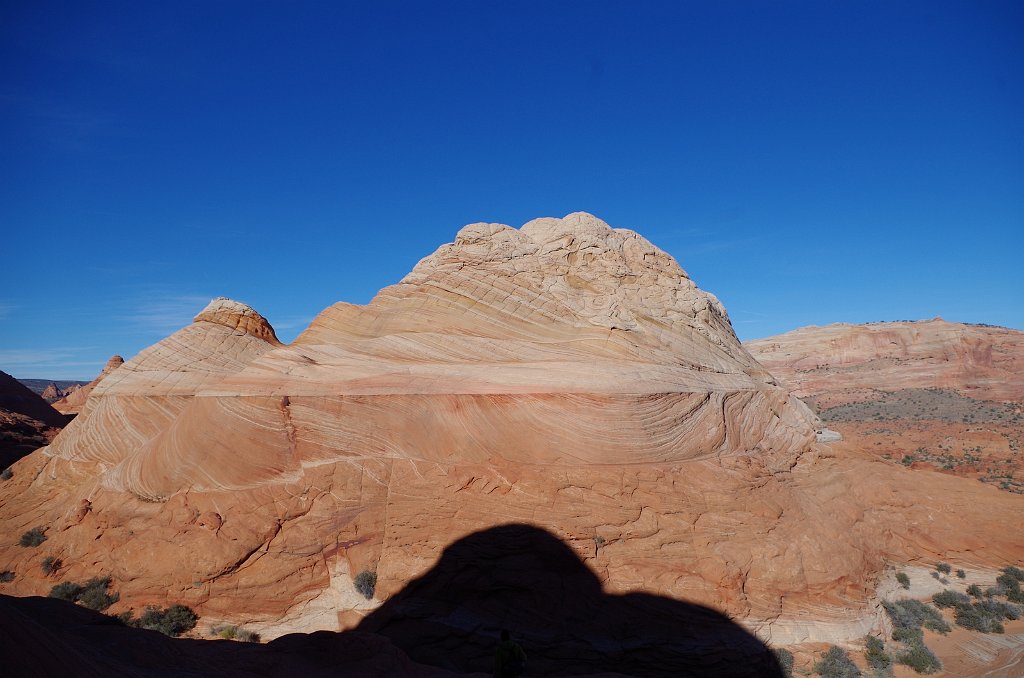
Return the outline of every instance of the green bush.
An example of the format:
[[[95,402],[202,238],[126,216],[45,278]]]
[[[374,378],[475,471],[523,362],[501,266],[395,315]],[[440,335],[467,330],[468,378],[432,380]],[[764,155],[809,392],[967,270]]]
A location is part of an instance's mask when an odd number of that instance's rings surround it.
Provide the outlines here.
[[[1021,589],[1021,582],[1013,574],[1005,573],[1000,575],[996,578],[997,587],[1010,601],[1024,603],[1024,593]]]
[[[877,672],[885,672],[891,667],[892,659],[885,651],[884,642],[880,639],[873,636],[866,636],[866,645],[865,658],[869,666]]]
[[[1021,588],[1021,582],[1015,577],[1010,574],[1004,573],[999,575],[996,579],[997,586],[1008,592],[1011,591],[1019,591]]]
[[[259,634],[241,627],[234,625],[218,625],[211,628],[213,634],[223,639],[230,640],[236,640],[242,642],[246,642],[259,643],[261,639]]]
[[[908,575],[903,572],[896,573],[896,579],[899,584],[905,589],[909,589],[910,585],[910,581]]]
[[[119,593],[108,594],[107,590],[111,582],[110,577],[101,578],[97,577],[89,580],[84,586],[71,581],[62,582],[52,587],[48,597],[79,603],[90,609],[101,611],[106,609],[119,600]]]
[[[814,671],[824,678],[858,678],[862,675],[860,671],[843,649],[833,645],[829,649],[823,656],[821,660],[814,665]]]
[[[43,543],[47,538],[45,535],[45,529],[41,527],[36,527],[22,534],[18,544],[23,547],[36,547]]]
[[[179,604],[175,604],[166,609],[162,609],[156,606],[149,606],[138,619],[133,619],[131,613],[126,613],[118,616],[119,620],[129,626],[157,631],[166,635],[175,637],[195,627],[199,616],[190,608]]]
[[[918,673],[925,674],[931,674],[939,671],[942,667],[940,660],[924,645],[920,643],[915,643],[896,655],[896,662],[909,667]]]
[[[909,599],[883,602],[883,607],[892,621],[894,627],[893,638],[898,640],[896,630],[909,631],[923,627],[943,634],[948,633],[951,629],[949,625],[938,610],[920,601]]]
[[[966,591],[969,595],[973,597],[978,598],[982,597],[983,592],[980,586],[976,584],[972,584],[967,587]]]
[[[957,569],[956,572],[956,576],[961,579],[965,579],[966,578],[966,574],[965,570],[961,569]]]
[[[111,605],[119,600],[119,593],[108,594],[107,590],[111,582],[110,576],[103,578],[94,578],[89,580],[84,586],[76,601],[88,608],[99,611],[105,610]]]
[[[41,568],[44,574],[48,576],[53,574],[59,570],[62,564],[61,560],[53,556],[46,556],[41,563]]]
[[[957,625],[985,633],[1004,633],[1005,629],[1002,623],[1002,615],[998,615],[987,609],[979,602],[968,606],[958,607],[955,611],[955,621]]]
[[[1003,569],[1003,573],[1021,582],[1024,582],[1024,569],[1014,566],[1008,566]]]
[[[951,571],[951,566],[947,563],[943,563],[936,564],[936,570],[943,574],[950,574],[952,570]]]
[[[374,571],[364,570],[357,574],[354,580],[354,584],[357,591],[367,599],[372,599],[377,581],[377,575]]]
[[[82,586],[74,582],[66,581],[58,584],[52,587],[48,595],[50,597],[68,601],[75,602],[82,590]]]
[[[939,608],[952,608],[961,605],[970,605],[970,599],[967,595],[957,592],[952,591],[948,589],[933,595],[932,600],[933,604]]]
[[[0,583],[7,583],[14,580],[15,576],[15,572],[8,570],[4,570],[6,571],[0,572]]]
[[[786,678],[792,678],[792,674],[795,661],[794,656],[790,651],[783,648],[776,648],[773,651],[782,674]]]
[[[923,642],[923,630],[920,626],[911,628],[894,627],[892,634],[892,640],[910,644]]]

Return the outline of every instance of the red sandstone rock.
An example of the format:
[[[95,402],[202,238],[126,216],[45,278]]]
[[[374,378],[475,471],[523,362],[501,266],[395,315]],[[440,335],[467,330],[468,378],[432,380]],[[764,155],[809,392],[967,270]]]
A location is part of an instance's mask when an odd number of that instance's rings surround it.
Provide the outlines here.
[[[124,363],[124,359],[119,355],[114,355],[108,361],[98,376],[91,382],[83,386],[75,386],[65,391],[62,398],[53,403],[53,407],[64,414],[76,414],[80,412],[90,394],[101,381]]]
[[[465,536],[511,521],[542,526],[574,551],[609,595],[638,590],[717,608],[776,642],[860,638],[874,622],[871,600],[887,563],[937,558],[1001,565],[1024,554],[1024,536],[990,523],[990,515],[1019,512],[1020,498],[956,478],[892,468],[850,447],[815,445],[815,417],[745,351],[718,300],[697,288],[673,259],[640,237],[583,213],[531,222],[519,229],[493,224],[472,224],[365,307],[339,303],[324,311],[293,344],[281,346],[266,320],[244,305],[217,299],[188,326],[130,360],[96,386],[76,420],[47,448],[20,462],[13,479],[0,487],[0,524],[9,536],[38,525],[54,527],[45,549],[63,557],[70,580],[110,574],[122,600],[114,610],[180,602],[194,606],[205,618],[241,622],[271,637],[290,631],[349,628],[436,564],[446,546]],[[0,569],[16,570],[19,596],[48,591],[34,552],[0,544]],[[379,578],[373,601],[358,594],[352,580],[362,570],[375,570]],[[457,633],[461,611],[431,620]],[[84,500],[92,507],[76,524],[66,508]]]
[[[57,387],[56,383],[50,383],[43,391],[41,395],[44,401],[51,404],[60,399],[64,396],[63,391]]]
[[[929,321],[876,323],[863,325],[837,324],[820,327],[807,327],[776,336],[747,342],[745,346],[757,360],[801,397],[826,393],[831,395],[830,404],[869,397],[869,388],[890,391],[908,388],[951,388],[974,398],[1003,401],[1024,401],[1024,332],[998,327],[952,323],[937,318]],[[839,392],[847,394],[840,400]]]

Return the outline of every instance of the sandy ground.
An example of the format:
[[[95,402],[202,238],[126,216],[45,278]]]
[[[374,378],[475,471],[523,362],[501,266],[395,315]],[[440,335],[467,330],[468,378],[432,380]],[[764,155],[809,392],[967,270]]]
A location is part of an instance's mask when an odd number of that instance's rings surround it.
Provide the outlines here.
[[[957,627],[947,636],[926,632],[926,643],[944,664],[943,671],[932,675],[968,678],[1021,678],[1024,674],[1024,619],[1004,623],[1006,634],[984,634]],[[900,666],[895,673],[896,678],[907,678],[918,675],[907,667]]]

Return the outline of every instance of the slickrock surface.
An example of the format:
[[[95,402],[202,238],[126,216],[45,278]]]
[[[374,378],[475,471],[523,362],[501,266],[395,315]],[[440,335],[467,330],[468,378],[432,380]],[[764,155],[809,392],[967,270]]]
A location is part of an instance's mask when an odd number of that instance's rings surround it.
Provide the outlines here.
[[[913,388],[949,388],[974,398],[999,401],[1024,401],[1024,332],[1005,328],[948,322],[937,318],[928,321],[861,324],[835,324],[822,327],[806,327],[776,336],[747,342],[746,347],[756,359],[800,397],[829,393],[829,406],[869,398],[871,388],[889,391]]]
[[[52,403],[53,407],[64,414],[75,414],[79,413],[92,392],[101,381],[124,363],[124,359],[119,355],[114,355],[109,359],[99,375],[92,381],[85,385],[67,390],[62,398]]]
[[[123,364],[97,384],[78,417],[49,447],[17,464],[13,478],[0,486],[0,568],[18,573],[8,592],[43,595],[56,580],[111,575],[122,599],[112,611],[178,602],[194,606],[207,622],[242,623],[269,638],[293,631],[351,628],[438,563],[444,548],[465,537],[507,522],[533,524],[553,534],[574,552],[610,596],[636,590],[710,606],[778,643],[857,638],[878,619],[870,604],[887,563],[944,557],[1000,566],[1024,553],[1024,536],[988,523],[992,514],[1020,512],[1020,497],[956,478],[895,469],[853,449],[815,444],[816,418],[742,348],[718,299],[696,287],[674,260],[641,237],[582,213],[523,225],[472,224],[365,307],[339,303],[325,310],[293,344],[281,346],[266,320],[244,305],[217,299],[190,325]],[[514,610],[503,620],[454,609],[432,612],[431,624],[458,633],[495,633],[502,623],[520,633]],[[48,540],[35,550],[6,545],[32,526],[46,526]],[[357,594],[352,578],[365,569],[379,574],[373,601]],[[52,553],[65,563],[57,578],[44,578],[37,561]]]

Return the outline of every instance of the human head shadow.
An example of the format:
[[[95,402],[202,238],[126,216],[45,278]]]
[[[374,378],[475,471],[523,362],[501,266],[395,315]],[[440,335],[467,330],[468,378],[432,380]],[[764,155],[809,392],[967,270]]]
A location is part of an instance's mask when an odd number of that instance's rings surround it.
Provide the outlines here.
[[[476,532],[447,546],[436,566],[395,594],[361,623],[357,629],[383,635],[418,663],[464,672],[490,672],[501,628],[508,629],[528,653],[527,675],[545,676],[614,673],[637,676],[757,676],[770,678],[783,675],[772,653],[760,640],[719,612],[700,605],[644,593],[606,594],[596,576],[567,545],[546,530],[526,524],[509,524]]]

